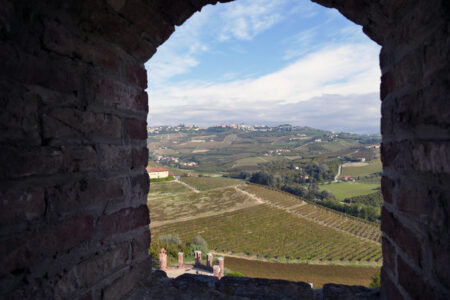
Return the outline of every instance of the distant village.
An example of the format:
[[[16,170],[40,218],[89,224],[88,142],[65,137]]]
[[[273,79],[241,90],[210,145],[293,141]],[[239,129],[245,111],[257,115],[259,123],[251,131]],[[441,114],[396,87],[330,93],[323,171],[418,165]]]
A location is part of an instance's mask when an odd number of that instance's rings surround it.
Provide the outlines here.
[[[186,125],[182,124],[174,126],[169,125],[150,127],[147,130],[149,134],[156,134],[163,133],[178,132],[195,131],[213,129],[235,129],[245,131],[269,132],[272,131],[291,131],[297,127],[289,124],[285,124],[276,126],[260,125],[251,125],[230,123],[228,124],[219,124],[208,127],[202,127],[195,125]]]

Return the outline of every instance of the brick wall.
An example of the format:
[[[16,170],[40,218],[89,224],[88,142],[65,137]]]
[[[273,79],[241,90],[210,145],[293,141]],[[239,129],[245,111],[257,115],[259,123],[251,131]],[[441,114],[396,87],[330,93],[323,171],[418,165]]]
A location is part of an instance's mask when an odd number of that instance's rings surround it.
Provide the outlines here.
[[[181,0],[177,1],[111,0],[49,1],[0,0],[0,152],[0,261],[0,294],[6,298],[53,298],[114,299],[126,294],[151,271],[146,252],[150,239],[148,229],[149,218],[146,201],[149,183],[145,170],[148,155],[146,147],[147,81],[143,65],[174,30],[174,25],[180,25],[197,10],[214,0]],[[415,1],[373,1],[315,0],[321,4],[339,9],[346,17],[363,26],[364,32],[383,47],[380,55],[383,141],[382,154],[385,175],[381,183],[385,200],[382,217],[384,265],[382,275],[383,291],[388,299],[411,298],[443,298],[449,295],[449,215],[450,149],[449,48],[449,6],[445,0]]]

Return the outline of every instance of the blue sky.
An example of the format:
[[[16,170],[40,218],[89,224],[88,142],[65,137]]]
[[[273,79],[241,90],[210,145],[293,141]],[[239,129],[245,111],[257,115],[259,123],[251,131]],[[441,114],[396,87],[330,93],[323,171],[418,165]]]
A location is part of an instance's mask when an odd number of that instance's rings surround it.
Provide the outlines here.
[[[149,84],[149,126],[168,124],[194,124],[205,126],[221,123],[267,124],[272,125],[287,123],[330,130],[363,133],[379,133],[380,106],[379,95],[380,72],[378,65],[379,46],[362,33],[361,27],[349,21],[334,9],[328,9],[306,0],[238,0],[227,4],[208,5],[185,22],[159,49],[146,65]]]

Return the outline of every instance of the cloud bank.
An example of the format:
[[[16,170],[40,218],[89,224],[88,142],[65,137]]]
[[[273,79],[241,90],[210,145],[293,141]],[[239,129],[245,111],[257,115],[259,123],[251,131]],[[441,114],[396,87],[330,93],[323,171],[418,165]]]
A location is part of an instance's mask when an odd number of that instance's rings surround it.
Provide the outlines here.
[[[288,0],[277,2],[266,0],[253,1],[243,0],[218,12],[206,10],[190,19],[185,27],[180,27],[159,52],[155,60],[148,65],[150,87],[149,92],[149,126],[182,123],[188,124],[209,125],[226,122],[253,124],[267,124],[288,123],[330,130],[364,133],[379,133],[380,105],[378,94],[380,77],[378,62],[379,47],[364,37],[356,25],[344,25],[333,29],[324,36],[321,23],[303,27],[280,43],[280,67],[263,75],[246,74],[242,75],[239,70],[228,70],[225,65],[223,74],[217,78],[199,79],[186,77],[181,81],[171,80],[178,75],[187,74],[202,62],[202,54],[218,51],[223,43],[234,41],[243,41],[250,43],[252,39],[280,23],[297,9],[303,11],[307,18],[314,18],[318,11],[304,4],[283,13],[283,3],[289,3]],[[330,23],[335,18],[344,18],[333,12],[327,14],[323,23]],[[237,42],[235,48],[246,46]]]

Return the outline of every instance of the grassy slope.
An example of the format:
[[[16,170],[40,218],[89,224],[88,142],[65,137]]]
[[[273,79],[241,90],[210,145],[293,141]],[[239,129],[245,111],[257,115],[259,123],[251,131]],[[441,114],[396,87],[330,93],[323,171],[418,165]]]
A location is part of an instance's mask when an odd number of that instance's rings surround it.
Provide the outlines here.
[[[225,210],[237,209],[251,206],[255,204],[255,200],[241,193],[237,193],[233,188],[224,188],[196,193],[193,192],[184,185],[176,182],[152,183],[148,199],[148,203],[150,208],[152,225],[165,221],[196,217],[221,213]]]
[[[333,183],[318,186],[322,190],[327,190],[335,195],[336,199],[343,200],[350,197],[369,194],[379,190],[380,184],[378,183],[370,183],[348,182],[341,182],[337,183]]]
[[[313,282],[314,288],[321,288],[326,283],[331,283],[368,286],[372,280],[370,278],[380,271],[379,268],[341,266],[321,265],[299,264],[285,264],[265,262],[229,257],[225,257],[225,266],[234,271],[240,272],[250,277],[290,280],[291,281]]]
[[[242,180],[226,178],[214,177],[182,177],[181,180],[199,190],[204,191],[212,189],[230,186],[242,184],[244,183]]]

